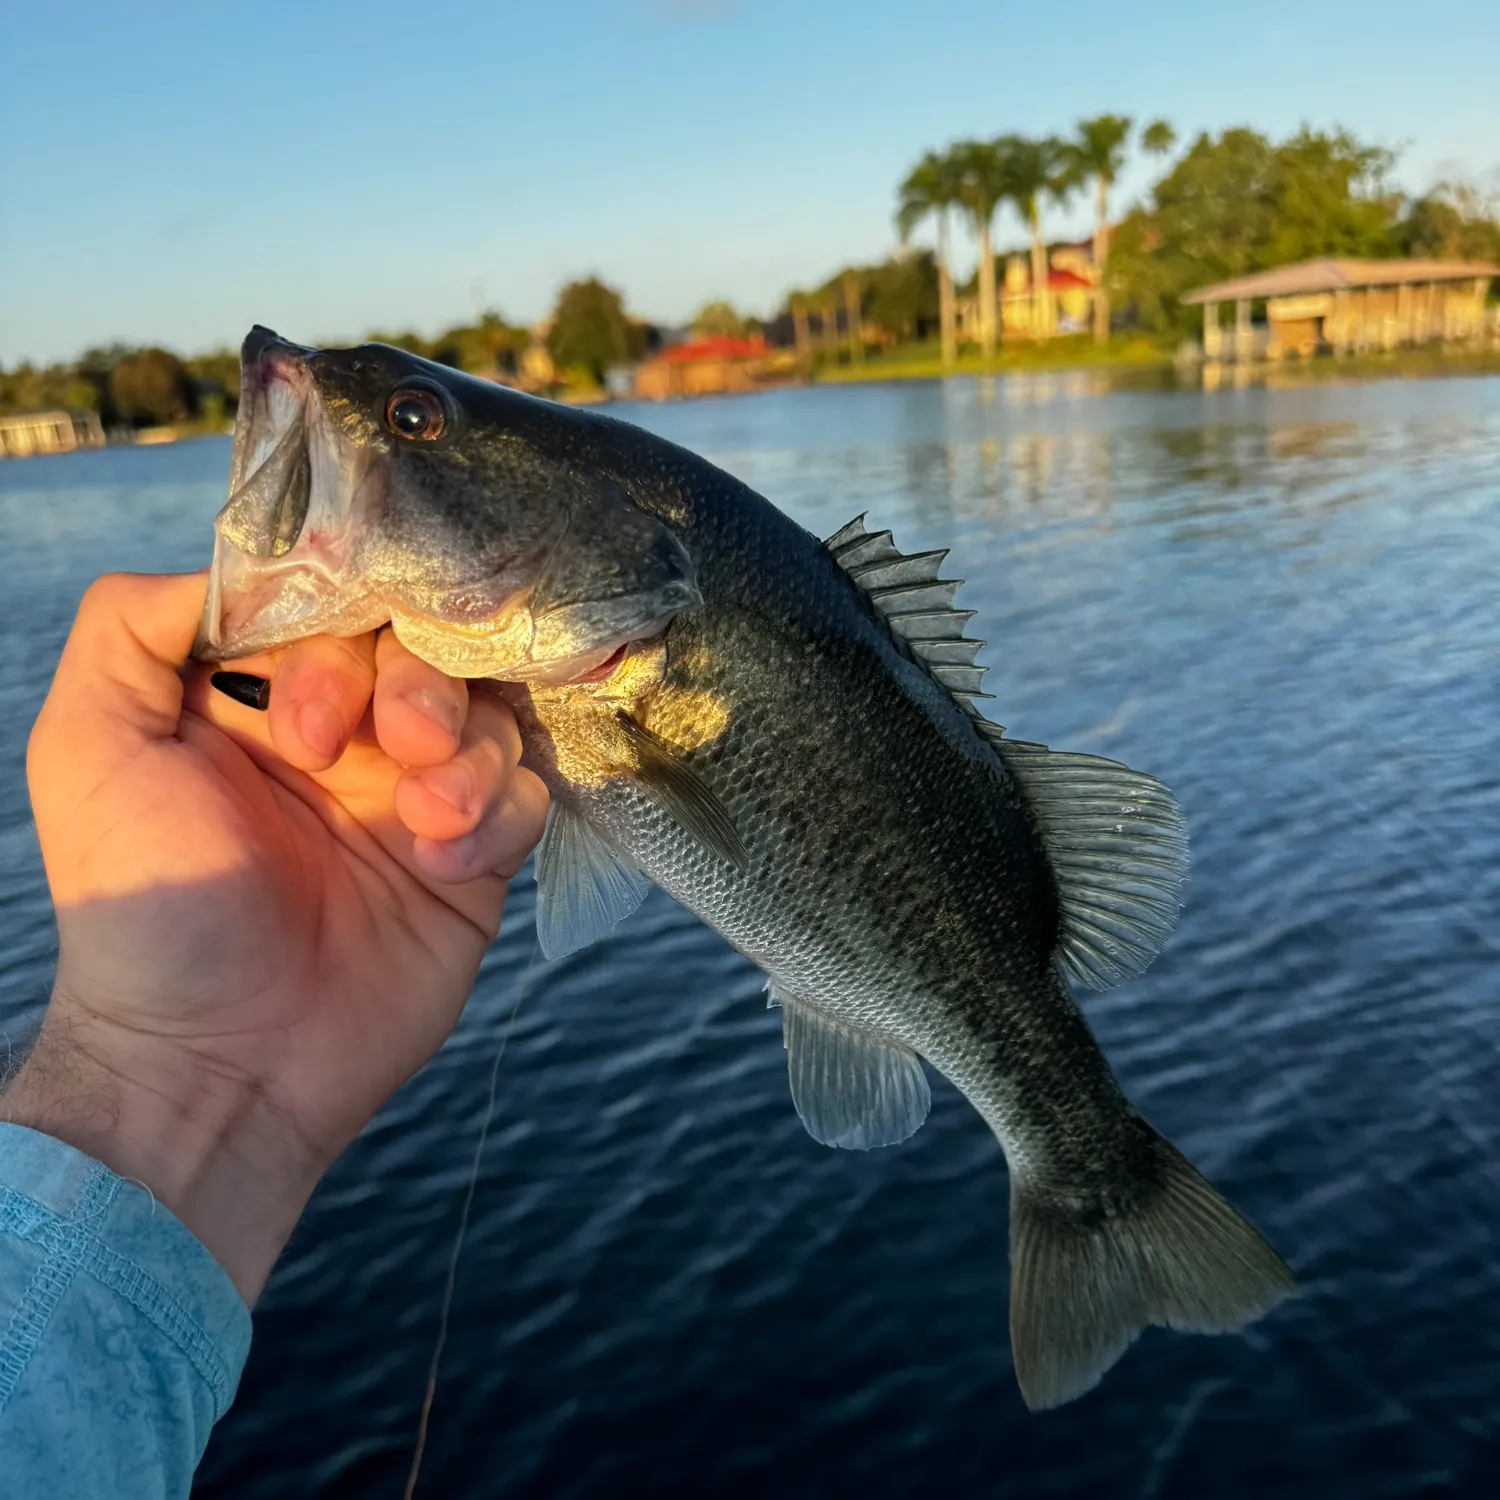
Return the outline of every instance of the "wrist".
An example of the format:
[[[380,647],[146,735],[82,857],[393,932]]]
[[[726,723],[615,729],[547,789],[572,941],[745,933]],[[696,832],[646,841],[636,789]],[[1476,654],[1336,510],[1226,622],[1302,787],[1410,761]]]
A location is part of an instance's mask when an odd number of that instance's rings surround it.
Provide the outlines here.
[[[54,1136],[95,1158],[116,1173],[145,1187],[202,1242],[229,1276],[248,1305],[254,1303],[321,1175],[321,1167],[265,1098],[263,1090],[188,1043],[134,1032],[102,1019],[60,993],[55,993],[33,1050],[0,1100],[0,1118]]]

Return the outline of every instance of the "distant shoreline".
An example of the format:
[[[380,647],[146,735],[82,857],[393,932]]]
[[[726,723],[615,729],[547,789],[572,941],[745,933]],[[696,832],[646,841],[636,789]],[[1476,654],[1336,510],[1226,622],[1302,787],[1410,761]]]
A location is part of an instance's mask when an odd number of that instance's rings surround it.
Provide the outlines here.
[[[961,357],[952,368],[944,369],[940,357],[921,351],[868,358],[864,363],[815,369],[810,379],[797,385],[777,385],[776,391],[822,386],[855,385],[981,377],[1100,375],[1106,388],[1229,390],[1260,386],[1278,390],[1344,382],[1370,382],[1386,379],[1428,379],[1500,375],[1500,348],[1432,350],[1415,349],[1244,365],[1184,365],[1159,347],[1142,340],[1121,346],[1039,352],[1033,346],[986,364],[977,356]],[[143,429],[133,441],[110,446],[153,446],[232,435],[233,425],[201,421]],[[726,399],[721,395],[674,398],[668,401]],[[606,407],[622,403],[607,397],[596,404]]]
[[[1213,389],[1265,384],[1281,387],[1349,380],[1500,374],[1500,347],[1434,349],[1417,347],[1342,356],[1322,356],[1243,365],[1182,363],[1173,352],[1148,339],[1114,340],[1102,347],[1072,339],[1002,351],[994,361],[987,363],[977,354],[961,356],[953,366],[945,368],[937,351],[923,348],[870,356],[862,363],[815,368],[810,383],[829,385],[938,379],[950,377],[1098,373],[1110,376],[1139,374],[1149,382],[1154,375],[1164,384]]]

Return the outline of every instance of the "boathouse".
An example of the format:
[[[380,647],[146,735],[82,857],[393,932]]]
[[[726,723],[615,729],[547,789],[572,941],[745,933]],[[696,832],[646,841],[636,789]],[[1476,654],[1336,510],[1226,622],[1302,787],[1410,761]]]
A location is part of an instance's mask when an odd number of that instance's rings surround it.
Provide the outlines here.
[[[1322,351],[1359,352],[1427,342],[1475,340],[1486,334],[1486,301],[1491,278],[1500,275],[1500,268],[1482,263],[1424,259],[1374,260],[1319,258],[1226,280],[1188,292],[1182,302],[1203,307],[1203,356],[1210,360],[1278,359],[1290,354],[1306,356]],[[1227,328],[1221,324],[1221,307],[1227,302],[1235,307],[1233,323]],[[1251,319],[1254,303],[1264,304],[1264,326]]]
[[[105,442],[105,435],[97,412],[70,413],[64,409],[0,417],[0,457],[18,457],[69,452],[79,448],[102,447]]]

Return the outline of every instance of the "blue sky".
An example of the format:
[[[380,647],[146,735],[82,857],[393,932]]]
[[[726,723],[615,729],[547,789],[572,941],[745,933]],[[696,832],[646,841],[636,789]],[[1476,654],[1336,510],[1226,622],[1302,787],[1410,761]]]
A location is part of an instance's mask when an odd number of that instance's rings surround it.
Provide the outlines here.
[[[595,271],[622,288],[633,311],[681,322],[706,298],[723,295],[752,311],[770,311],[787,288],[891,248],[894,184],[923,149],[963,135],[1066,131],[1079,116],[1107,110],[1171,120],[1183,135],[1245,122],[1274,133],[1337,122],[1405,152],[1397,177],[1412,189],[1457,173],[1500,187],[1499,4],[1317,0],[1150,5],[849,0],[549,0],[545,3],[173,3],[0,3],[0,363],[65,357],[114,338],[191,350],[237,341],[258,320],[306,343],[346,340],[378,326],[434,331],[490,305],[515,321],[541,317],[563,279]],[[1146,183],[1136,169],[1120,185],[1123,204]],[[1049,229],[1085,226],[1083,205]]]

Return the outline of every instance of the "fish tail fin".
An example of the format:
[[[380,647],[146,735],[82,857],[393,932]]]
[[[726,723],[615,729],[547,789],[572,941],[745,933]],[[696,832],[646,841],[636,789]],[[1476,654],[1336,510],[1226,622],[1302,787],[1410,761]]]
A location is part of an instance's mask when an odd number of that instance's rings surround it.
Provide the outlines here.
[[[1146,1325],[1161,1325],[1193,1332],[1232,1332],[1253,1321],[1298,1289],[1292,1272],[1272,1248],[1166,1140],[1141,1122],[1144,1135],[1136,1179],[1122,1187],[1078,1194],[1033,1186],[1023,1172],[1012,1172],[1010,1241],[1012,1274],[1010,1325],[1014,1370],[1024,1399],[1031,1409],[1050,1409],[1090,1390]]]

